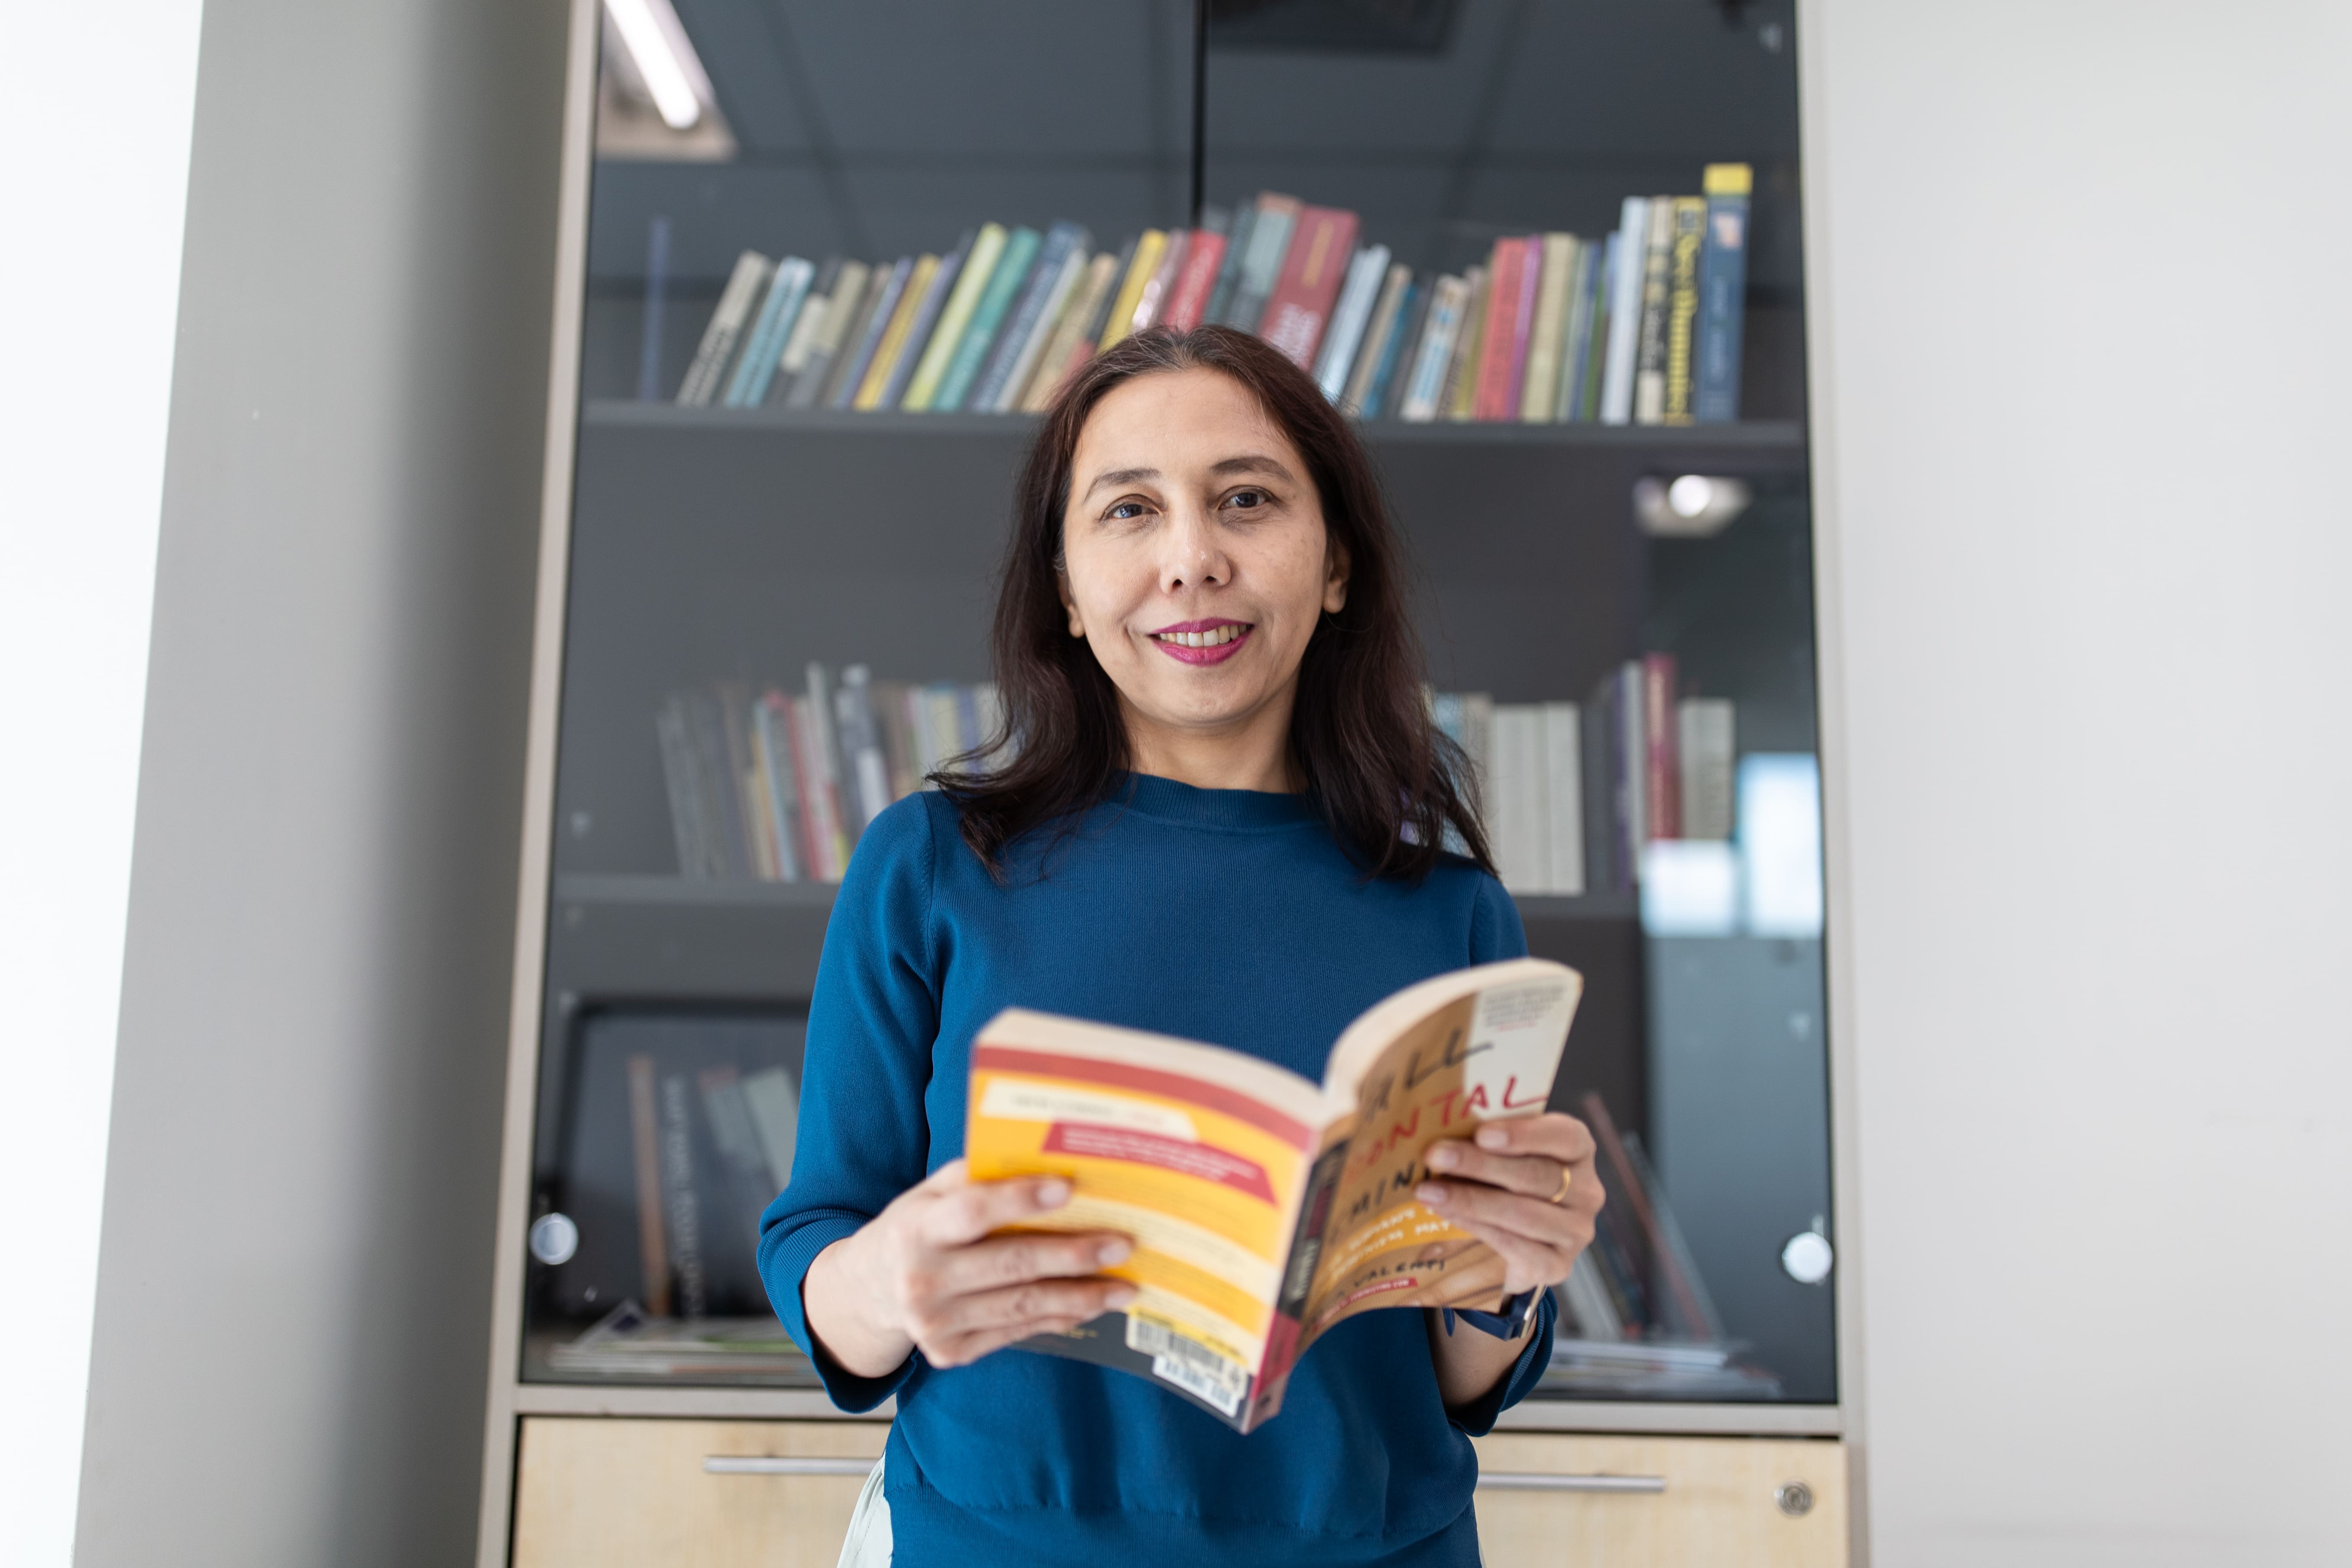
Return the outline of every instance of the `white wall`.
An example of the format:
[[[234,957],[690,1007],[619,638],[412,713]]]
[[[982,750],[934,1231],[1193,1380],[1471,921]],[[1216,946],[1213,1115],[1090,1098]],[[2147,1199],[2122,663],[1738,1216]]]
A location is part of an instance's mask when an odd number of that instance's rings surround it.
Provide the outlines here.
[[[2352,129],[2352,9],[2335,0],[2218,5],[2101,0],[1814,0],[1805,37],[1820,416],[1843,752],[1859,1122],[1863,1352],[1872,1532],[1879,1568],[2337,1564],[2351,1560],[2352,1173],[2352,493],[2344,478],[2352,358],[2352,206],[2342,192]]]
[[[10,1347],[0,1382],[0,1561],[19,1568],[64,1568],[71,1554],[127,894],[196,58],[199,0],[121,0],[103,5],[0,4],[8,81],[0,97],[0,300],[7,300],[6,372],[0,375],[0,994],[9,998],[0,1034],[0,1230],[17,1266],[0,1288],[0,1345]]]
[[[454,1563],[470,1556],[479,1478],[491,1235],[517,868],[525,702],[551,318],[566,0],[205,0],[202,31],[114,1086],[74,1562],[85,1567],[296,1568]],[[48,245],[42,259],[66,272],[91,247]]]

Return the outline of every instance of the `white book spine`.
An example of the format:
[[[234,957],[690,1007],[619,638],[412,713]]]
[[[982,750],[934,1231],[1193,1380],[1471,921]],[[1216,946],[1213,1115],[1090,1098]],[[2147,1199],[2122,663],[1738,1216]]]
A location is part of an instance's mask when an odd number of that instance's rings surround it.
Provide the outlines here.
[[[707,405],[718,391],[720,378],[749,316],[769,276],[770,263],[762,254],[748,249],[740,255],[676,399],[680,405]]]
[[[1623,425],[1631,422],[1643,282],[1649,226],[1649,199],[1631,195],[1623,199],[1621,225],[1612,254],[1613,272],[1609,281],[1611,315],[1601,403],[1601,423]]]
[[[1504,886],[1512,892],[1538,893],[1549,891],[1549,846],[1542,709],[1535,705],[1497,704],[1491,710],[1492,763],[1489,772],[1489,815],[1493,853]]]
[[[1417,345],[1399,416],[1405,422],[1425,423],[1433,421],[1446,371],[1461,325],[1468,291],[1467,280],[1460,277],[1449,276],[1439,279],[1421,342]]]
[[[1549,702],[1542,707],[1544,782],[1546,786],[1548,868],[1546,879],[1547,889],[1555,895],[1580,896],[1586,890],[1580,708],[1574,702]]]
[[[1385,245],[1377,245],[1359,250],[1351,263],[1336,304],[1317,367],[1317,380],[1327,398],[1336,403],[1343,392],[1360,350],[1371,310],[1386,274],[1391,251]]]
[[[821,338],[840,292],[839,279],[847,272],[845,268],[836,277],[834,295],[811,297],[803,305],[779,356],[779,374],[787,376],[797,375],[806,365],[813,348]]]
[[[1726,699],[1691,698],[1681,700],[1677,712],[1683,837],[1690,839],[1729,840],[1734,827],[1736,713],[1733,702]]]

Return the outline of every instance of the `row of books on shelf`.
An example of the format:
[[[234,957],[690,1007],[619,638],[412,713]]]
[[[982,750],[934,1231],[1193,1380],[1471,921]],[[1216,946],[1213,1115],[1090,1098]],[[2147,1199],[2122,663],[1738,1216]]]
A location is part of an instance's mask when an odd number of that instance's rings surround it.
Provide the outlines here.
[[[1205,207],[1198,228],[1144,231],[1115,249],[1096,250],[1087,229],[1064,221],[1046,230],[990,223],[965,234],[951,250],[881,262],[740,254],[675,396],[678,405],[991,413],[1036,412],[1087,359],[1138,330],[1221,323],[1257,333],[1316,376],[1326,395],[1360,418],[1676,425],[1738,418],[1750,173],[1747,164],[1708,165],[1701,196],[1626,197],[1617,231],[1595,237],[1552,231],[1498,238],[1486,260],[1459,273],[1419,278],[1382,243],[1360,243],[1359,215],[1268,192],[1237,211]]]
[[[975,750],[1000,724],[994,686],[877,681],[864,664],[848,666],[836,680],[824,664],[811,662],[802,690],[761,689],[739,681],[670,695],[658,711],[656,727],[680,873],[687,878],[839,883],[863,828],[895,801],[924,786],[924,779]]]

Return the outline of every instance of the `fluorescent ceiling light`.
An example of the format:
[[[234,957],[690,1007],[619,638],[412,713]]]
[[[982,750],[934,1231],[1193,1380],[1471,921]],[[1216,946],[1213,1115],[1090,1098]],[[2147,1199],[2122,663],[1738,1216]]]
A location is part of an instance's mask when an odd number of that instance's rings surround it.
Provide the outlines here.
[[[669,0],[604,0],[605,10],[616,27],[664,122],[681,132],[697,124],[711,94],[708,79]]]

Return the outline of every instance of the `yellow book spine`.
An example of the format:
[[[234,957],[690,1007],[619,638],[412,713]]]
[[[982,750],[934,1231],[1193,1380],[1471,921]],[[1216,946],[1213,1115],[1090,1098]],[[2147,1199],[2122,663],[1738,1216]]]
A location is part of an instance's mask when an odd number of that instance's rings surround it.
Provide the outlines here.
[[[988,223],[978,233],[899,406],[917,411],[928,411],[977,303],[1003,252],[1009,233],[1002,225]]]
[[[892,370],[905,347],[905,341],[941,259],[934,255],[923,255],[915,265],[852,405],[855,409],[869,411],[877,407]]]
[[[1707,195],[1748,195],[1751,193],[1752,178],[1751,167],[1745,163],[1706,164],[1703,174],[1703,191]]]
[[[1559,416],[1555,405],[1559,385],[1562,339],[1568,313],[1570,279],[1576,267],[1578,240],[1572,234],[1552,233],[1543,236],[1536,313],[1531,328],[1520,402],[1520,420],[1528,423],[1554,422]]]
[[[1121,284],[1097,349],[1106,351],[1131,332],[1136,311],[1147,286],[1155,276],[1166,249],[1169,236],[1163,231],[1151,228],[1142,235],[1126,277]]]
[[[1664,389],[1662,424],[1680,426],[1693,423],[1693,408],[1696,330],[1698,309],[1698,272],[1706,220],[1706,200],[1701,197],[1679,197],[1675,200],[1669,272]]]

